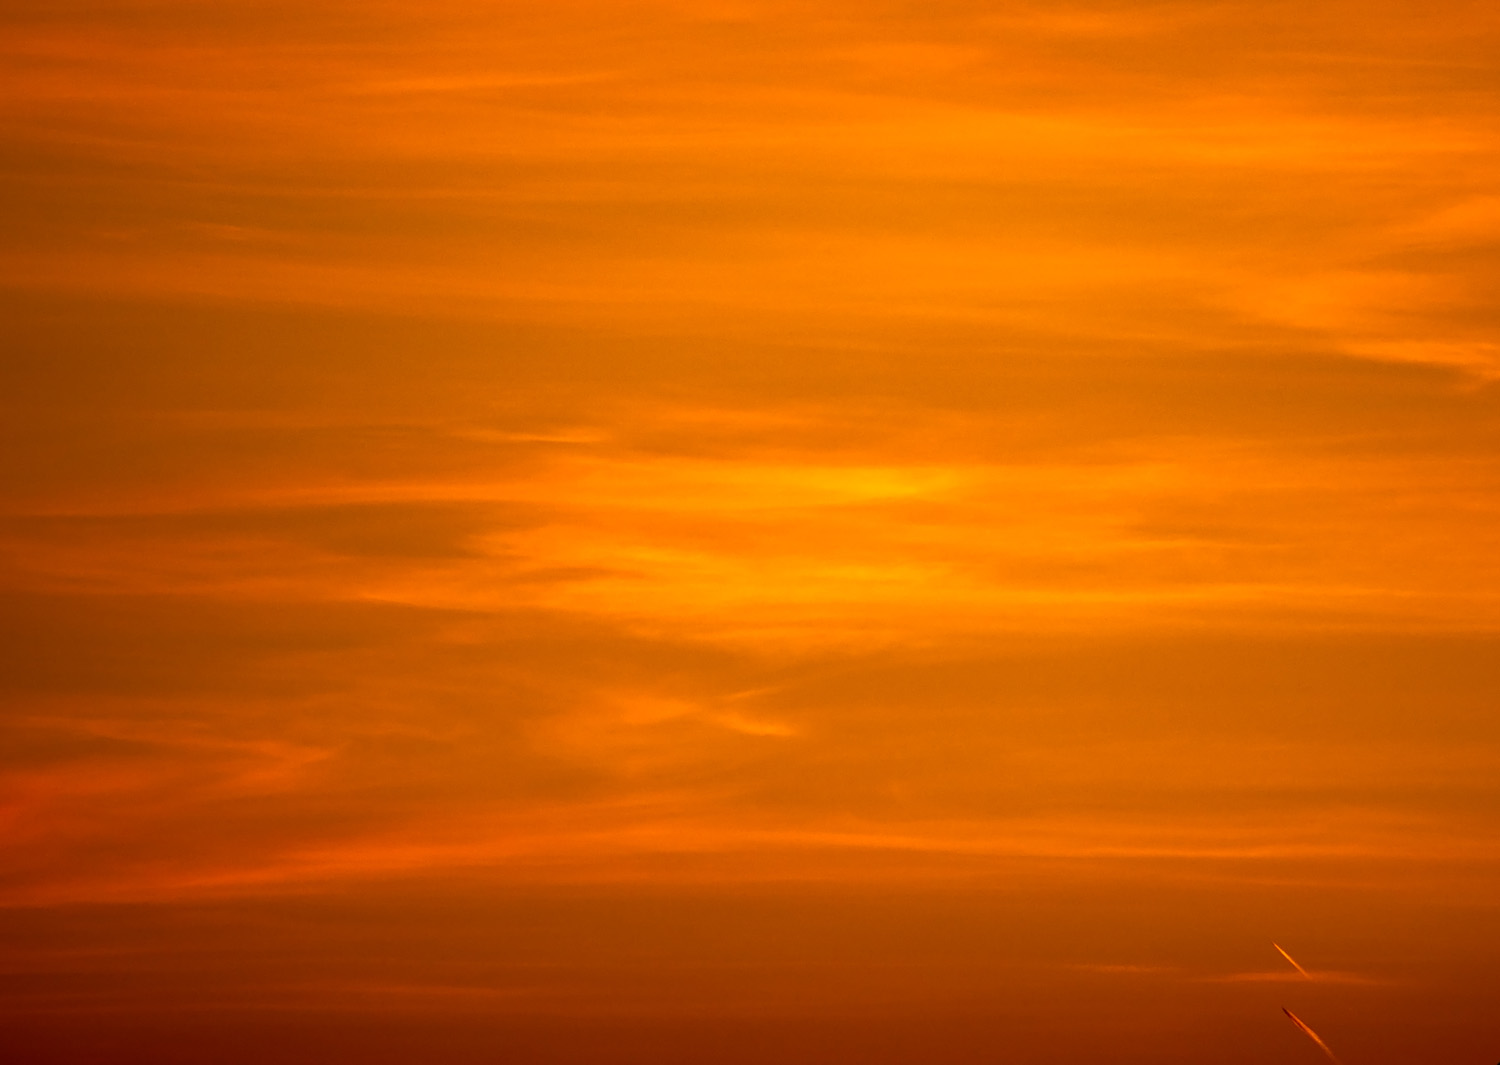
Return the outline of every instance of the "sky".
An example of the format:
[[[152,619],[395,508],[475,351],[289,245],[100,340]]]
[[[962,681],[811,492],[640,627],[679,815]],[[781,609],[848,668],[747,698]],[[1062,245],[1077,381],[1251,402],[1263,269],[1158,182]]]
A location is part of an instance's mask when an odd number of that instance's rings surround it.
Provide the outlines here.
[[[1500,8],[1467,0],[1100,0],[1054,3],[869,0],[10,0],[0,14],[0,470],[0,1055],[24,1065],[405,1065],[855,1065],[1313,1063],[1329,1058],[1281,1012],[1288,1007],[1347,1065],[1490,1064],[1500,1046],[1500,156]]]

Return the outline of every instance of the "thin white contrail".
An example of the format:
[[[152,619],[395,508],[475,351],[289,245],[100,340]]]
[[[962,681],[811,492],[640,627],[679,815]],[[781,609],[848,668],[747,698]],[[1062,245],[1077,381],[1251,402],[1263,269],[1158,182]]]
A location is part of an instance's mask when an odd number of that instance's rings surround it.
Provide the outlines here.
[[[1317,1045],[1335,1065],[1342,1065],[1340,1060],[1317,1033],[1288,1009],[1283,1006],[1283,1011],[1296,1027],[1314,1041]]]
[[[1286,951],[1277,944],[1273,942],[1273,946],[1281,955],[1288,962],[1303,976],[1309,980],[1313,979],[1312,974],[1306,970]]]

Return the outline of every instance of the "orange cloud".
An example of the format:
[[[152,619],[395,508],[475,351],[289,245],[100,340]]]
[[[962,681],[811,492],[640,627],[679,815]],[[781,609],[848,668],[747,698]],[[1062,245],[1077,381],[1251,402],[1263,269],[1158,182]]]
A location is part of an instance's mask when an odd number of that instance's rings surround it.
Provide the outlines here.
[[[1379,1017],[1369,1043],[1476,1057],[1489,1004],[1472,999],[1495,896],[1497,534],[1493,13],[1470,4],[913,4],[733,0],[265,4],[13,4],[0,19],[4,351],[0,372],[0,832],[14,861],[0,880],[8,1058],[58,1064],[114,1053],[154,1061],[366,1061],[953,1062],[985,1057],[1191,1062],[1229,1038],[1248,1059],[1284,1053],[1273,978],[1251,970],[1273,936],[1331,959],[1319,1016]]]

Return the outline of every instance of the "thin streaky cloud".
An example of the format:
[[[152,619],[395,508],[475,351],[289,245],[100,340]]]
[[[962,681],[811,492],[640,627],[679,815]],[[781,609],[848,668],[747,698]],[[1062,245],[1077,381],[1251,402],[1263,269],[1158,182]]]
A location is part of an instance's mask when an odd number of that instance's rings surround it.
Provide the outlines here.
[[[1206,983],[1302,983],[1305,977],[1291,972],[1245,972],[1211,976],[1203,978]],[[1315,978],[1319,983],[1330,984],[1361,985],[1383,985],[1390,982],[1352,973],[1319,972]]]
[[[1442,1006],[1449,1058],[1482,1062],[1489,1003],[1471,991],[1474,959],[1500,949],[1491,913],[1500,866],[1500,497],[1500,199],[1499,6],[1160,0],[910,4],[886,0],[216,0],[14,0],[0,8],[0,225],[0,483],[0,898],[5,1040],[70,1061],[96,1057],[102,1032],[123,1060],[156,1060],[163,1032],[183,1061],[276,1062],[321,1045],[363,1065],[455,1064],[502,1047],[505,1059],[745,1065],[768,1058],[957,1065],[982,1044],[1058,1064],[1118,1059],[1122,1017],[1154,1065],[1196,1065],[1244,1010],[1383,986]],[[1299,938],[1294,913],[1317,913],[1315,965],[1259,954],[1248,927]],[[1270,1021],[1233,1047],[1247,1061],[1313,1060]],[[1431,1009],[1382,1014],[1382,1043],[1419,1046]],[[1136,1010],[1170,982],[1192,1009]],[[1346,965],[1376,936],[1386,961]]]

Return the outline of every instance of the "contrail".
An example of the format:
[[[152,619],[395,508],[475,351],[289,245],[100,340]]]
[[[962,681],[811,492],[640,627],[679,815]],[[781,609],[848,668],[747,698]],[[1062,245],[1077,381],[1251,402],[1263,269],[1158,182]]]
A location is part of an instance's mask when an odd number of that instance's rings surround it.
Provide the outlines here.
[[[1273,946],[1301,975],[1310,980],[1313,979],[1312,975],[1306,970],[1288,953],[1277,944],[1273,942]]]
[[[1340,1060],[1317,1033],[1313,1031],[1310,1027],[1288,1009],[1283,1006],[1283,1011],[1293,1024],[1315,1042],[1335,1065],[1342,1065]]]

